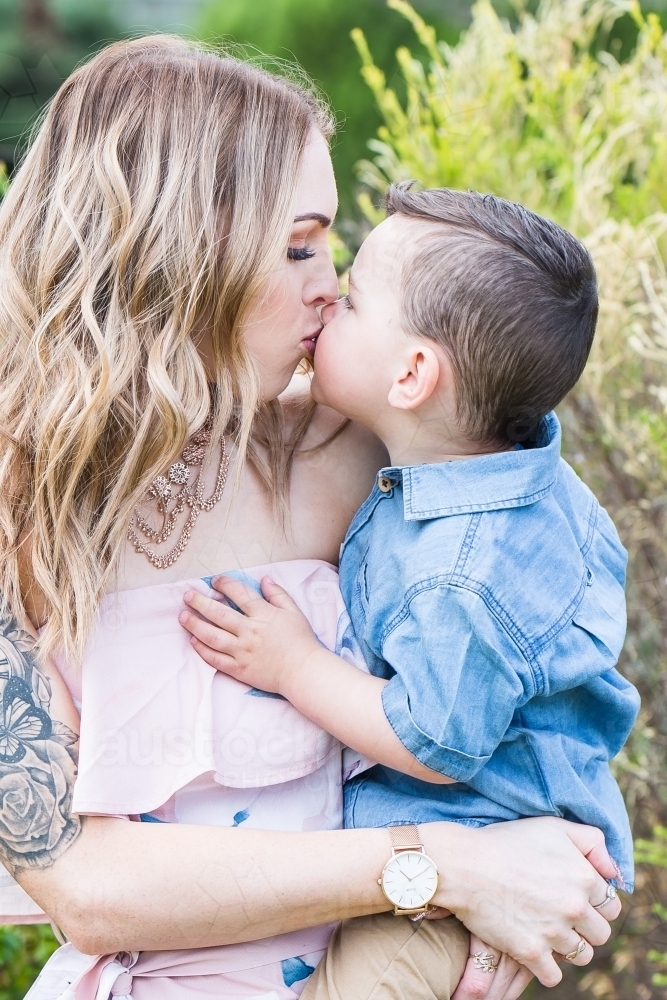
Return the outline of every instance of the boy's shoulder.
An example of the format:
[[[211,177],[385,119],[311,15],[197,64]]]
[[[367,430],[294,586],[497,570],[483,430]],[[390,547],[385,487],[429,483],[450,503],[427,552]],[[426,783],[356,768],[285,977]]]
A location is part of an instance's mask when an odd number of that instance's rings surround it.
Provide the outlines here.
[[[484,604],[501,626],[526,650],[539,650],[572,621],[584,599],[600,606],[600,614],[622,619],[626,554],[611,520],[592,493],[560,455],[560,426],[552,413],[545,419],[541,447],[440,466],[417,466],[403,469],[395,505],[375,504],[379,517],[372,516],[371,539],[364,540],[361,571],[366,574],[369,596],[376,595],[383,614],[408,603],[426,588],[448,590],[448,599]],[[385,573],[388,562],[396,569],[392,574]]]
[[[610,518],[590,490],[564,460],[560,459],[552,489],[547,496],[532,504],[485,512],[480,515],[449,582],[452,586],[474,591],[524,650],[529,659],[539,655],[567,626],[586,616],[608,620],[614,633],[614,646],[621,642],[625,629],[625,607],[624,590],[627,555]]]

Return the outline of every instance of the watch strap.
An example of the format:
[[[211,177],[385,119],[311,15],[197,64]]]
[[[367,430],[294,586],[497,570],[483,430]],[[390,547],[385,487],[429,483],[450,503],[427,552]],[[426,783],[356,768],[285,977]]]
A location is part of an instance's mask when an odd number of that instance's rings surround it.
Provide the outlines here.
[[[394,854],[401,851],[410,850],[417,850],[424,854],[424,849],[420,839],[418,827],[412,823],[408,825],[394,826],[388,827]]]

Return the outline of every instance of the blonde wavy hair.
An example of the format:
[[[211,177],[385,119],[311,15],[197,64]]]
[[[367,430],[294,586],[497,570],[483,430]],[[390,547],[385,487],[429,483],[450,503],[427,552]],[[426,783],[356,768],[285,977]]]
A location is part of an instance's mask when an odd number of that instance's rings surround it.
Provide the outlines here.
[[[283,493],[294,443],[286,448],[279,404],[260,404],[257,375],[243,345],[242,322],[270,272],[284,260],[291,230],[296,179],[302,154],[313,127],[329,138],[334,128],[325,106],[306,86],[176,37],[159,35],[111,44],[68,78],[56,95],[0,208],[0,592],[4,606],[23,615],[18,553],[25,545],[34,582],[46,598],[47,621],[39,643],[44,655],[60,647],[69,660],[79,661],[101,598],[125,542],[132,511],[153,478],[165,470],[213,409],[214,441],[232,426],[242,460],[249,453],[274,498]],[[203,327],[211,330],[218,388],[212,394],[194,340]]]

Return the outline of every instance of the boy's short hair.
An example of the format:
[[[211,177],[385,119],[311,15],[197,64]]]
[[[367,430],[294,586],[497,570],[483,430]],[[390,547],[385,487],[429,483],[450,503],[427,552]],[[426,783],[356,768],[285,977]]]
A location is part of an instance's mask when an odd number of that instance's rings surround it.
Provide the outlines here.
[[[456,383],[459,419],[472,439],[480,441],[526,441],[533,438],[540,419],[563,399],[580,377],[591,347],[598,314],[597,280],[593,262],[586,248],[565,229],[517,204],[489,195],[446,189],[412,191],[410,181],[390,186],[386,198],[387,212],[421,220],[428,224],[403,265],[402,298],[403,322],[408,332],[434,340],[446,350],[453,366]]]

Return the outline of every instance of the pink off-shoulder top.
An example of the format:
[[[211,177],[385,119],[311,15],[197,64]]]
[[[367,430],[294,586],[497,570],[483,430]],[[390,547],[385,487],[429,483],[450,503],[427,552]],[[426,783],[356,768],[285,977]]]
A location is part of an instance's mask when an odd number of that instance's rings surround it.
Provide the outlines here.
[[[77,675],[62,661],[58,665],[81,712],[79,771],[74,790],[74,810],[79,813],[128,817],[146,822],[170,822],[300,831],[341,828],[343,766],[349,776],[370,763],[344,749],[336,740],[301,715],[282,697],[254,689],[212,669],[198,656],[178,620],[187,588],[218,597],[207,577],[109,594],[101,604],[98,624]],[[201,994],[237,1000],[290,1000],[298,996],[327,944],[333,925],[326,925],[250,943],[184,951],[85,956],[66,943],[51,958],[25,1000],[105,1000],[118,994],[140,1000],[183,1000]],[[339,590],[336,569],[323,561],[299,560],[230,573],[258,589],[258,581],[267,573],[290,593],[325,646],[336,650],[337,638],[346,633],[345,656],[364,669],[360,654],[349,646],[349,622]],[[11,878],[0,871],[0,920],[11,922],[48,919]]]

